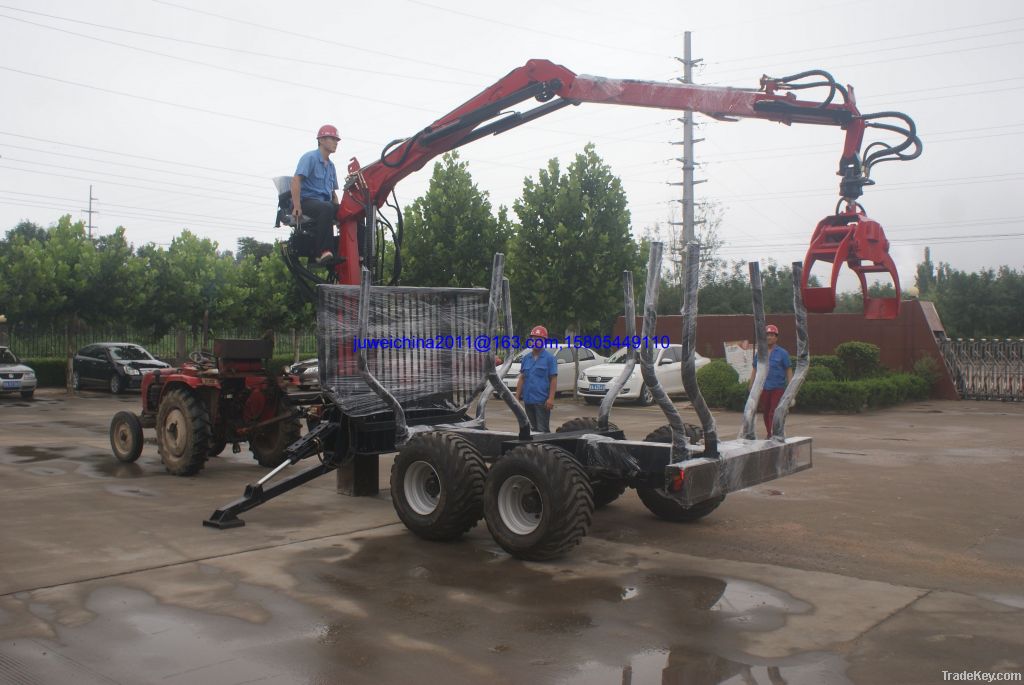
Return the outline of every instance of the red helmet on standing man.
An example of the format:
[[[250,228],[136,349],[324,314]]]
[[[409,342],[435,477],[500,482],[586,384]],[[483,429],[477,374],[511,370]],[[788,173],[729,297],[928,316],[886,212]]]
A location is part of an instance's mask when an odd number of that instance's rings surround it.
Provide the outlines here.
[[[331,137],[340,140],[340,136],[337,129],[332,125],[327,124],[322,126],[319,130],[317,134],[317,139],[327,137]]]
[[[765,332],[767,334],[774,334],[778,335],[779,331],[778,327],[772,324],[766,325]]]
[[[537,337],[547,339],[548,337],[548,332],[546,328],[541,325],[537,325],[532,328],[530,332],[529,337]]]

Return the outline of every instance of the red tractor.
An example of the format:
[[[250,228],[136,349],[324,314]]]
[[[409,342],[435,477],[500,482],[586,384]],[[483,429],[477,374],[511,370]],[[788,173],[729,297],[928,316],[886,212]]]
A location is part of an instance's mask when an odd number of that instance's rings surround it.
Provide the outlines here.
[[[114,456],[121,462],[130,463],[139,458],[143,445],[143,427],[155,428],[159,453],[167,471],[178,476],[196,475],[204,466],[208,458],[218,456],[230,442],[235,453],[240,452],[239,442],[247,441],[255,459],[261,465],[269,468],[281,464],[287,447],[300,437],[299,412],[289,400],[282,378],[268,371],[266,361],[272,356],[273,342],[268,339],[250,340],[215,340],[213,355],[195,352],[188,362],[178,368],[162,369],[146,375],[141,385],[142,415],[126,411],[117,412],[110,423],[110,441]]]

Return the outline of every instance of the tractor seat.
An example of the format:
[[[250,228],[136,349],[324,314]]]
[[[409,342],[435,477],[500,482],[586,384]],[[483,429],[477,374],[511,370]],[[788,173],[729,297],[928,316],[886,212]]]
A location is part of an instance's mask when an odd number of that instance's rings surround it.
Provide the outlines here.
[[[280,176],[274,178],[273,182],[278,192],[278,205],[275,223],[275,228],[285,225],[293,228],[304,229],[312,219],[303,214],[297,227],[292,212],[293,206],[290,187],[292,176]]]

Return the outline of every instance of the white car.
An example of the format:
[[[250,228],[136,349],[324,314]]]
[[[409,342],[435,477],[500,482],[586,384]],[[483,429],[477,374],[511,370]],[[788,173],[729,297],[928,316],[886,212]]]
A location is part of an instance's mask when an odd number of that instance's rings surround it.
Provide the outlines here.
[[[577,390],[588,404],[599,404],[612,382],[621,372],[626,361],[627,348],[621,348],[607,359],[607,363],[592,366],[581,372],[577,382]],[[668,395],[686,395],[682,380],[682,345],[674,344],[667,347],[658,349],[655,359],[655,373],[662,387]],[[637,401],[640,405],[650,405],[653,401],[653,395],[642,379],[639,356],[638,352],[636,364],[631,375],[627,379],[617,399]],[[707,358],[695,352],[695,365],[698,370],[711,361]]]
[[[558,376],[556,388],[556,393],[567,392],[572,392],[574,379],[576,373],[573,361],[573,347],[562,346],[546,348],[555,356],[558,367]],[[531,354],[532,350],[527,349],[517,352],[512,362],[502,381],[514,393],[517,385],[520,372],[520,359],[526,354]],[[577,349],[580,369],[585,370],[605,362],[606,358],[598,354],[594,350],[582,347]]]
[[[37,384],[37,380],[33,369],[21,363],[20,359],[7,347],[0,347],[0,393],[19,392],[22,399],[32,399]]]

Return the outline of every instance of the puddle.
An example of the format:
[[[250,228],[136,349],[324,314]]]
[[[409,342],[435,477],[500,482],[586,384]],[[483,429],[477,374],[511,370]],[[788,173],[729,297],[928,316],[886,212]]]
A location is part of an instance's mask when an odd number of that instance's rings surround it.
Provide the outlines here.
[[[666,650],[654,650],[635,654],[623,666],[613,666],[598,662],[584,663],[575,674],[561,681],[561,685],[608,685],[656,683],[663,685],[756,685],[838,685],[852,682],[845,676],[846,662],[838,655],[823,653],[807,653],[783,659],[765,660],[739,657],[727,658],[686,646],[679,646]]]

